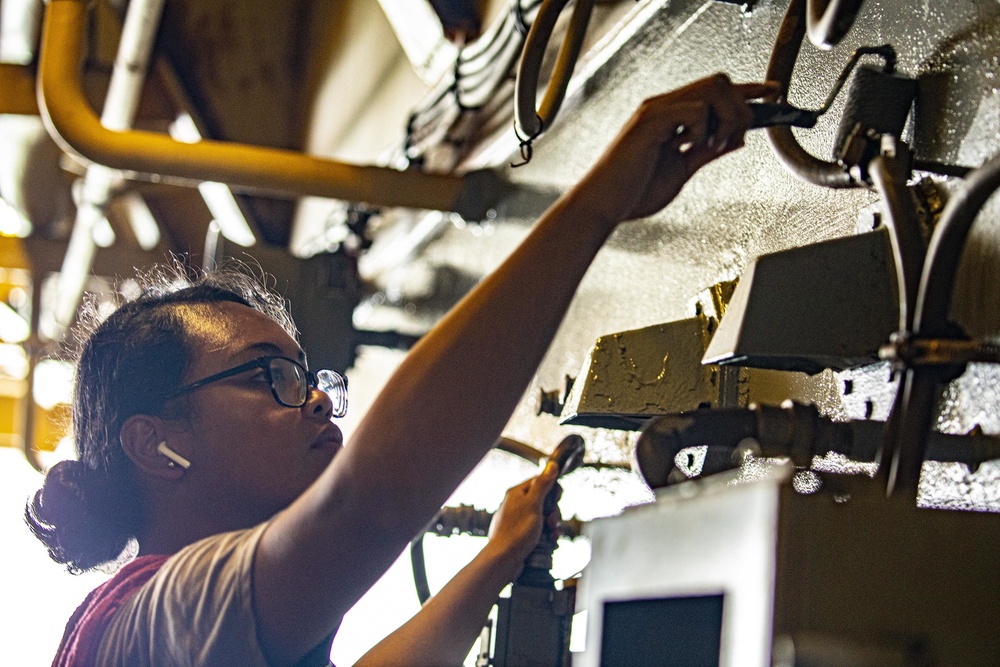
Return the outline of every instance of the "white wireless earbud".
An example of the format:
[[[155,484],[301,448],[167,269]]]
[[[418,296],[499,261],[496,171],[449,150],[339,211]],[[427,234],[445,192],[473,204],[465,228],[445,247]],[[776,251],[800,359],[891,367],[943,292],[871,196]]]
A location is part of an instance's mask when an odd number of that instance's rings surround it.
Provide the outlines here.
[[[187,471],[191,466],[191,462],[170,448],[166,443],[166,441],[161,441],[156,448],[158,452],[170,460],[169,467],[179,466]]]

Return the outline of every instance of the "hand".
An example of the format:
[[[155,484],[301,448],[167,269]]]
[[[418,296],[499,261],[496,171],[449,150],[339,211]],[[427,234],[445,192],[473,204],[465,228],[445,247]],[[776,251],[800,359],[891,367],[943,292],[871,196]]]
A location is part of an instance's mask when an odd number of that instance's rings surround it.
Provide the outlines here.
[[[544,523],[554,528],[558,526],[559,516],[558,509],[547,517],[543,517],[543,509],[545,498],[555,485],[558,475],[558,468],[555,463],[549,462],[541,474],[522,483],[508,490],[490,526],[488,548],[496,550],[502,556],[502,560],[511,568],[508,579],[513,581],[519,574],[525,561],[539,541]]]
[[[725,74],[716,74],[671,92],[645,100],[602,156],[572,191],[573,204],[600,221],[612,223],[649,216],[666,206],[695,172],[709,162],[742,146],[745,132],[750,128],[752,116],[746,101],[776,92],[776,85],[770,83],[732,84]]]

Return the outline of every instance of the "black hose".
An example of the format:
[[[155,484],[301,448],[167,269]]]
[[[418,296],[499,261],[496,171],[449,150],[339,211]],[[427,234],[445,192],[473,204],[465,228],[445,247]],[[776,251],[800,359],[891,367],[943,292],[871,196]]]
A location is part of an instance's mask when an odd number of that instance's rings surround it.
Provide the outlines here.
[[[430,598],[431,594],[427,577],[423,546],[423,540],[424,534],[423,532],[410,542],[410,557],[416,591],[419,601],[422,607]]]
[[[904,161],[896,157],[880,156],[871,161],[868,168],[874,184],[885,202],[885,214],[884,221],[889,231],[890,244],[893,252],[897,286],[899,319],[898,330],[902,332],[911,331],[924,257],[926,252],[914,202],[906,186],[909,171]]]
[[[415,588],[421,605],[425,604],[431,596],[426,569],[425,557],[423,547],[423,539],[427,531],[425,530],[412,540],[409,548]],[[547,456],[544,453],[525,443],[510,438],[502,437],[495,443],[495,448],[520,457],[536,465]]]
[[[1000,187],[1000,154],[973,172],[966,180],[963,187],[951,196],[933,233],[931,238],[920,284],[918,301],[914,324],[915,332],[921,336],[937,336],[945,333],[958,266],[970,230],[979,212],[993,193]]]
[[[951,177],[964,178],[974,171],[973,168],[957,165],[952,165],[935,161],[928,160],[914,159],[912,165],[913,170],[928,172]]]

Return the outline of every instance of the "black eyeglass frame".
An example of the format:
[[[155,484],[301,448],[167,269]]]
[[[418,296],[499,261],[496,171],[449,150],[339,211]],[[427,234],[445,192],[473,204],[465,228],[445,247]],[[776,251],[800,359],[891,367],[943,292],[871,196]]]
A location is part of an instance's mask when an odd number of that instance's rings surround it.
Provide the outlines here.
[[[333,416],[339,418],[346,415],[348,402],[347,395],[348,384],[347,378],[335,371],[327,369],[311,371],[298,361],[279,355],[270,355],[256,358],[248,362],[206,377],[181,387],[167,395],[164,400],[171,400],[207,385],[258,368],[264,370],[273,397],[279,405],[294,408],[301,408],[309,399],[309,389],[314,388],[329,394],[327,390],[320,388],[320,373],[329,374],[333,381],[325,383],[341,392],[341,396],[331,396],[333,407]],[[271,370],[272,361],[279,359],[290,363],[299,368],[306,383],[306,389],[302,403],[295,404],[284,401],[277,392]]]

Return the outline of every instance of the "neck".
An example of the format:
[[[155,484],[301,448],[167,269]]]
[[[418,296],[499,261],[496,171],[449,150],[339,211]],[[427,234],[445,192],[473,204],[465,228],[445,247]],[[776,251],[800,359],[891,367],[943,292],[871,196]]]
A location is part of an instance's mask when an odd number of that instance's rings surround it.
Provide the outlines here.
[[[249,528],[261,522],[245,516],[232,516],[217,509],[213,503],[190,503],[181,498],[175,496],[168,499],[160,497],[148,503],[143,529],[138,537],[140,555],[163,554],[173,554],[185,547],[200,540],[220,533]]]

